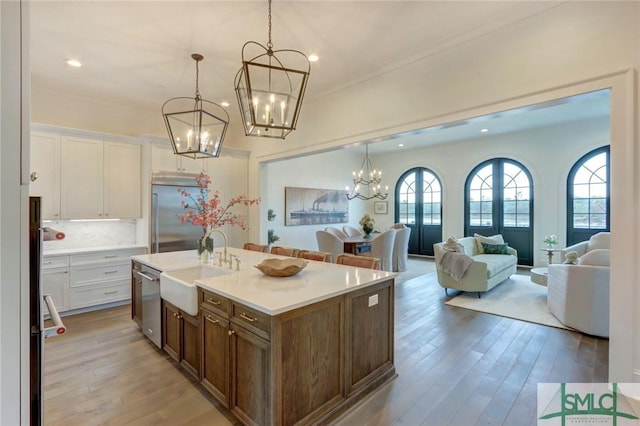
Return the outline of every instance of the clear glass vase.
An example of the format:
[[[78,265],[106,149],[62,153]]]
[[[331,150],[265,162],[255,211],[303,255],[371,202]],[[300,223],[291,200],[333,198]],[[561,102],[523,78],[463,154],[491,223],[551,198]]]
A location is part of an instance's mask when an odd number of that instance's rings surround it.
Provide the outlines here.
[[[214,246],[213,239],[209,238],[203,243],[203,238],[199,238],[197,242],[197,252],[200,259],[207,262],[211,259],[214,251]]]

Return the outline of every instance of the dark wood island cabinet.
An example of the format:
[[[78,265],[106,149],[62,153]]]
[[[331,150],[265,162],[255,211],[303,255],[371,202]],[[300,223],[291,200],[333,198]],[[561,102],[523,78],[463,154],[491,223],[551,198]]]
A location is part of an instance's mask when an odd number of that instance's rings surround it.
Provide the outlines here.
[[[367,395],[395,377],[394,356],[394,274],[335,265],[314,264],[308,266],[310,279],[302,277],[295,280],[269,281],[250,269],[227,282],[216,278],[196,280],[199,306],[198,317],[191,317],[166,301],[163,302],[163,348],[197,377],[204,388],[242,423],[248,425],[294,425],[325,424],[334,420]],[[309,300],[284,301],[285,309],[271,310],[257,306],[257,301],[242,295],[259,293],[250,287],[259,285],[264,297],[269,298],[269,292],[283,291],[276,286],[315,285],[325,279],[341,277],[347,281],[347,285],[334,285],[327,291],[328,297],[309,296]],[[247,254],[237,249],[244,259],[263,254]],[[188,356],[197,347],[199,358]],[[197,333],[198,345],[189,344]],[[229,288],[238,289],[239,296],[235,297]],[[198,370],[193,368],[197,358]],[[316,287],[308,293],[318,292]],[[324,270],[333,271],[323,275]]]

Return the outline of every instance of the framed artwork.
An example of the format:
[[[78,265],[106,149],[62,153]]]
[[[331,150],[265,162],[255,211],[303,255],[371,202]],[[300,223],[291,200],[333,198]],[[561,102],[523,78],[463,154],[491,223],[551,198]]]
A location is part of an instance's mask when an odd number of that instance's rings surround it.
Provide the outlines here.
[[[388,202],[386,201],[375,201],[374,204],[374,214],[388,214]]]
[[[348,201],[343,190],[290,187],[285,187],[285,226],[290,226],[320,224],[348,223]]]

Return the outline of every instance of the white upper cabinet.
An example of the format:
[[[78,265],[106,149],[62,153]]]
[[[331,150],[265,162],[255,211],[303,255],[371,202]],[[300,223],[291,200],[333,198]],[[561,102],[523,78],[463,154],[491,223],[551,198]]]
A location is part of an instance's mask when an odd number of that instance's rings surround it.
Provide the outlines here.
[[[56,220],[60,219],[60,137],[57,135],[33,132],[31,136],[30,172],[32,177],[29,187],[29,194],[32,196],[40,196],[42,199],[42,209],[41,213],[44,220]]]
[[[61,159],[60,183],[61,219],[68,219],[139,218],[141,214],[141,154],[139,145],[111,142],[104,142],[100,140],[63,136],[60,143]]]
[[[103,142],[98,140],[70,137],[62,137],[61,142],[61,214],[63,219],[88,219],[103,218]]]
[[[104,191],[103,206],[105,218],[141,218],[141,151],[139,145],[110,142],[104,142]]]
[[[206,172],[206,159],[200,159],[196,160],[180,155],[175,155],[168,141],[166,146],[155,143],[152,146],[152,166],[153,170],[166,171],[175,171],[185,173],[199,173],[204,170]]]

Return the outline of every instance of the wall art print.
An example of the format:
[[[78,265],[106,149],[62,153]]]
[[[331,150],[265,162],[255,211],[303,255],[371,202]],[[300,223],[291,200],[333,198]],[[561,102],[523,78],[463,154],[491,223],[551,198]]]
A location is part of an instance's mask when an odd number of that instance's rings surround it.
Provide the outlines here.
[[[285,226],[348,223],[348,201],[343,190],[290,187],[285,187]]]

